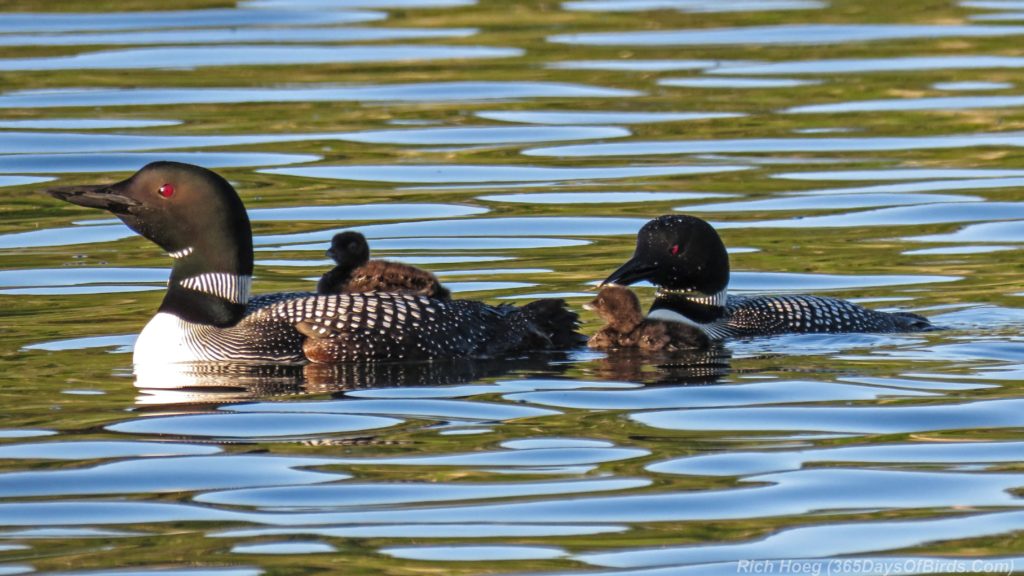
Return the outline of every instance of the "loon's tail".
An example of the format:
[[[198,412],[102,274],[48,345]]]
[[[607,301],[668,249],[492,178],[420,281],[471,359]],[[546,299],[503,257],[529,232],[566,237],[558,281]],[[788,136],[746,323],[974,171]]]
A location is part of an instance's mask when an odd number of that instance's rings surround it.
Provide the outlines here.
[[[895,312],[891,314],[897,332],[909,332],[933,330],[936,328],[927,318],[917,314],[906,312]]]
[[[567,307],[566,303],[563,299],[545,298],[524,305],[520,309],[530,324],[531,331],[535,337],[536,342],[530,342],[533,346],[542,348],[563,349],[578,346],[586,342],[586,337],[577,331],[579,324],[578,314]]]

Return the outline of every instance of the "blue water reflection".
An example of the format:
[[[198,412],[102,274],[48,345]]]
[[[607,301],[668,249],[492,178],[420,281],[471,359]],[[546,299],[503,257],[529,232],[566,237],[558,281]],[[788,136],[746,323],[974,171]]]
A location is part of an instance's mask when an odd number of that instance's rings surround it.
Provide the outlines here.
[[[756,561],[798,560],[772,572],[805,575],[817,567],[847,574],[1011,572],[1024,565],[1013,546],[1024,525],[1020,504],[1024,301],[1019,256],[1024,243],[1018,73],[1024,61],[1012,48],[1024,31],[1021,0],[849,4],[816,0],[563,0],[541,3],[458,0],[241,0],[220,5],[182,0],[110,7],[69,0],[59,6],[19,4],[0,9],[0,331],[4,399],[0,443],[0,574],[241,576],[282,572],[588,574],[640,576],[739,573]],[[375,256],[427,267],[458,297],[516,306],[540,297],[565,298],[589,336],[603,323],[583,307],[604,277],[633,253],[636,230],[658,214],[706,214],[729,244],[731,294],[821,293],[881,309],[923,313],[942,329],[914,334],[794,334],[730,341],[706,350],[660,355],[586,349],[495,358],[323,366],[131,366],[138,330],[160,305],[173,261],[116,219],[40,195],[46,187],[117,181],[157,159],[214,168],[239,190],[254,226],[254,293],[310,290],[331,261],[323,253],[334,233],[354,229],[365,233]],[[655,294],[643,281],[633,288],[646,307]]]

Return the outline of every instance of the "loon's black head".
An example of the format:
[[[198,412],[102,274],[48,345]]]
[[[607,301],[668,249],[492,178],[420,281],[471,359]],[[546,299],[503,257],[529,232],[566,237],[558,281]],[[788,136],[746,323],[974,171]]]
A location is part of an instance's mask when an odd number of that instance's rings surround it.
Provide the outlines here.
[[[46,191],[52,196],[78,205],[105,209],[115,215],[133,230],[152,241],[171,254],[195,253],[201,256],[210,270],[244,274],[252,274],[252,249],[250,224],[243,204],[234,188],[221,176],[202,167],[174,162],[155,162],[145,166],[129,178],[113,184],[85,185],[56,188]]]
[[[727,287],[729,276],[729,264],[726,249],[718,234],[711,225],[699,218],[686,215],[665,215],[652,220],[643,226],[638,233],[636,248],[632,258],[610,275],[602,284],[618,284],[629,285],[641,280],[648,280],[656,286],[673,290],[695,291],[709,295],[719,293]]]
[[[238,320],[244,312],[253,268],[252,233],[246,210],[236,191],[224,178],[209,170],[197,166],[173,162],[155,162],[145,166],[128,179],[112,184],[70,186],[47,190],[50,195],[77,205],[104,209],[114,214],[133,230],[163,248],[176,260],[161,311],[169,311],[192,321],[226,326]]]
[[[354,268],[365,264],[369,259],[369,246],[364,236],[360,233],[352,231],[346,231],[333,236],[331,243],[331,247],[327,250],[326,255],[334,260],[337,264],[350,266]]]

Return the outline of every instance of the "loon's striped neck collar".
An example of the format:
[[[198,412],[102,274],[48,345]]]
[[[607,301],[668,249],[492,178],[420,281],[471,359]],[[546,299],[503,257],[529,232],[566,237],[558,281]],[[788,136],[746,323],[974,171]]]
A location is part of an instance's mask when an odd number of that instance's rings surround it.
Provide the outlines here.
[[[177,250],[169,251],[174,263],[168,283],[168,289],[159,311],[166,312],[192,323],[224,327],[236,324],[245,315],[246,307],[251,295],[253,264],[250,236],[238,239],[220,238],[218,242],[202,241]]]
[[[248,303],[251,293],[252,275],[238,275],[220,272],[212,272],[186,278],[177,282],[182,287],[226,300],[231,303],[244,305]]]
[[[676,299],[680,298],[692,303],[704,306],[724,308],[728,299],[728,292],[726,287],[718,292],[710,295],[697,291],[658,287],[656,294],[656,298]]]
[[[648,313],[648,318],[698,325],[708,324],[722,319],[727,313],[726,305],[728,298],[727,290],[723,289],[711,295],[691,290],[659,288],[654,301]]]

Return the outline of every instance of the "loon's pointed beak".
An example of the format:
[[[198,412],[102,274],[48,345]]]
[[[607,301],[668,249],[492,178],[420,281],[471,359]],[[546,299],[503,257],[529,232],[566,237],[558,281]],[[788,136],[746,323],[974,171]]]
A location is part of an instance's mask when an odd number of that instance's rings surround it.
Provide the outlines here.
[[[49,195],[76,205],[87,207],[104,209],[116,215],[128,215],[132,208],[140,206],[140,202],[121,193],[118,184],[104,184],[102,185],[82,185],[52,188],[45,191]]]
[[[658,267],[653,264],[643,262],[633,257],[617,269],[598,286],[601,287],[610,284],[630,285],[641,280],[649,279]]]

